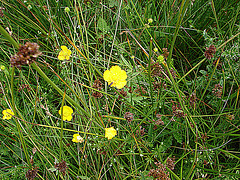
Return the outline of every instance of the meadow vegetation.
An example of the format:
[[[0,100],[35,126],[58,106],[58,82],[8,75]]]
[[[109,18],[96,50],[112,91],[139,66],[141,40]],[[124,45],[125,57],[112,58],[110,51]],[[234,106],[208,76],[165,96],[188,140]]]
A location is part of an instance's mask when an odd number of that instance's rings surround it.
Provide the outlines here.
[[[240,179],[239,132],[240,102],[239,98],[240,86],[240,54],[239,50],[240,40],[240,0],[102,0],[70,0],[66,1],[56,0],[0,0],[0,110],[2,114],[0,118],[0,179],[78,179],[93,180],[97,179],[110,180],[130,179],[153,180],[208,179]]]

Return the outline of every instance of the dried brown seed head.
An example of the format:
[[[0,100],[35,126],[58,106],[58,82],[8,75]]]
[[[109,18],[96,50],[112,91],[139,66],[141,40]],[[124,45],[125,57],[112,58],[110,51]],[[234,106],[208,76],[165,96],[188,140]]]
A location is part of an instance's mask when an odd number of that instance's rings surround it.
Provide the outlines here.
[[[204,56],[208,59],[210,59],[214,56],[212,55],[216,53],[216,47],[214,45],[210,45],[210,47],[208,48],[206,48],[206,50],[204,54]]]
[[[34,43],[28,42],[24,44],[26,45],[20,45],[19,50],[12,58],[11,56],[10,62],[12,67],[16,67],[20,69],[21,69],[21,66],[24,65],[33,63],[33,61],[35,61],[37,57],[41,55],[41,52],[39,50],[39,45],[36,43]]]

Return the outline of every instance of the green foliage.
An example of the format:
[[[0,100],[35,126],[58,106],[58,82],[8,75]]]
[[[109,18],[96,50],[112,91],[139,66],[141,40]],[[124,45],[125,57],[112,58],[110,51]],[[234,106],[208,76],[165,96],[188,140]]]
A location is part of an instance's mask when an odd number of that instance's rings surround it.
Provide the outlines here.
[[[107,24],[107,23],[103,18],[99,18],[98,21],[97,25],[98,29],[104,33],[104,34],[108,32],[110,29],[110,28]]]
[[[38,167],[37,179],[154,179],[151,173],[158,168],[156,161],[165,168],[162,175],[167,175],[171,179],[224,179],[239,178],[239,123],[239,79],[240,75],[239,30],[239,2],[222,0],[218,1],[189,0],[179,1],[172,0],[166,1],[137,1],[133,0],[119,1],[58,1],[54,0],[42,1],[2,1],[0,6],[1,24],[17,43],[36,42],[40,47],[42,54],[33,65],[26,65],[19,69],[10,67],[9,59],[19,51],[14,48],[7,37],[1,34],[0,53],[0,68],[0,99],[1,111],[8,108],[16,110],[15,116],[9,120],[1,119],[0,128],[0,152],[1,162],[0,179],[24,179],[28,171]],[[128,73],[127,86],[119,90],[108,85],[103,78],[103,72],[116,64]],[[72,121],[62,121],[58,111],[62,105],[71,106],[74,110]],[[61,61],[57,58],[63,44],[73,51],[70,60]],[[117,131],[117,135],[111,141],[104,137],[104,128],[113,126]],[[204,52],[212,45],[217,48],[211,59],[205,59]],[[84,139],[83,143],[72,143],[72,135],[78,132]],[[57,164],[64,161],[67,167],[60,169]],[[49,80],[37,71],[36,66],[42,70]],[[175,168],[171,169],[171,159]],[[148,23],[150,17],[154,22]],[[56,87],[60,88],[63,93],[59,92]]]

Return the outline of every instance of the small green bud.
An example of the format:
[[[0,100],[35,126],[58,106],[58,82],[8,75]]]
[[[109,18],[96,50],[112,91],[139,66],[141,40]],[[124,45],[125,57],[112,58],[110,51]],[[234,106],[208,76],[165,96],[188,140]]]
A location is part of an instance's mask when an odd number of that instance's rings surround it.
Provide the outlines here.
[[[69,13],[70,12],[70,8],[69,7],[65,7],[64,11],[66,12],[64,13]]]
[[[2,71],[5,70],[5,66],[3,65],[1,65],[0,68]]]
[[[150,28],[150,25],[149,24],[145,24],[146,27],[149,28]]]
[[[28,10],[31,10],[32,8],[32,6],[30,4],[27,6]]]
[[[153,19],[151,18],[150,19],[149,17],[148,22],[150,25],[153,21]]]
[[[160,55],[161,56],[157,56],[159,57],[157,58],[159,62],[159,63],[163,63],[164,61],[164,56]]]
[[[158,48],[155,48],[153,49],[155,53],[156,52],[158,51]]]

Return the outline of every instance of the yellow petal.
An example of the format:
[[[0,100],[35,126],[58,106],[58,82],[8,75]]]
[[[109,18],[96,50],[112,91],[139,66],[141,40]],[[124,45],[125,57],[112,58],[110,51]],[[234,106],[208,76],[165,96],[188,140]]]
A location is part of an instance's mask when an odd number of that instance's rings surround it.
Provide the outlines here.
[[[66,56],[65,59],[68,60],[70,59],[70,56]]]
[[[72,117],[72,114],[71,116],[67,116],[65,117],[66,119],[64,120],[71,121]]]
[[[67,53],[70,57],[71,54],[71,50],[68,50]]]
[[[69,49],[65,46],[61,46],[61,48],[63,51],[67,51]]]
[[[3,116],[4,114],[3,119],[11,119],[14,114],[14,112],[10,109],[5,109],[7,110],[3,110],[2,112]]]
[[[65,59],[64,56],[60,55],[58,57],[59,60],[64,60]]]
[[[117,131],[113,128],[115,127],[111,127],[109,128],[105,128],[105,138],[108,138],[108,140],[112,139],[113,137],[117,135]]]
[[[119,75],[119,79],[124,80],[126,80],[127,79],[127,75],[125,71],[123,70],[122,69]]]
[[[74,134],[73,137],[76,138],[76,137],[81,135],[77,134]]]
[[[106,70],[103,75],[104,80],[108,82],[108,83],[111,87],[115,87],[119,89],[123,88],[126,85],[127,81],[126,83],[127,76],[126,71],[122,70],[119,66],[115,65],[110,68],[110,70]]]
[[[72,141],[77,143],[78,142],[76,137],[75,136],[72,140]]]
[[[127,83],[127,81],[120,81],[116,83],[116,88],[118,89],[122,89]]]
[[[103,75],[103,77],[105,81],[110,82],[112,81],[112,75],[110,71],[108,70],[106,70]]]
[[[118,66],[116,64],[114,67],[113,65],[110,69],[110,71],[115,71],[116,72],[121,70],[122,69]]]
[[[63,111],[60,107],[60,110],[58,112],[61,116],[62,114],[61,113],[63,112],[63,120],[65,120],[70,121],[72,118],[73,109],[71,107],[67,106],[63,106]]]

